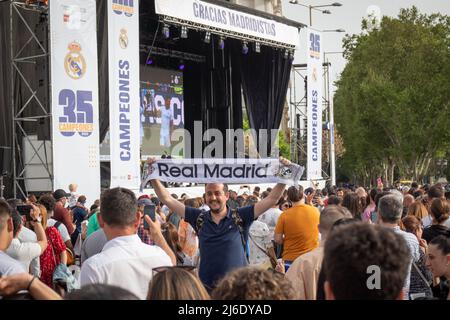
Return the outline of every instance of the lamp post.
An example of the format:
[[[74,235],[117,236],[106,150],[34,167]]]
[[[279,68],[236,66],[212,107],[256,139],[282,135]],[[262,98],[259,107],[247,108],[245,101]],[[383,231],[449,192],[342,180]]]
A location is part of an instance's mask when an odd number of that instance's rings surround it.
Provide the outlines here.
[[[334,113],[333,100],[330,96],[329,99],[329,125],[330,130],[329,139],[330,147],[329,145],[330,163],[330,167],[331,185],[334,186],[336,185],[336,179],[335,156],[335,152],[334,129]],[[341,54],[344,52],[340,51],[335,51],[333,52],[324,52],[324,61],[327,65],[329,63],[326,59],[326,55],[333,54]]]
[[[309,8],[309,25],[311,28],[312,24],[312,10],[315,10],[323,13],[324,14],[331,14],[331,11],[325,9],[325,10],[318,9],[318,8],[329,7],[337,7],[342,6],[342,4],[337,2],[331,3],[333,4],[321,5],[305,5],[300,3],[299,4],[297,0],[290,0],[289,2],[292,4],[296,4],[304,7]]]

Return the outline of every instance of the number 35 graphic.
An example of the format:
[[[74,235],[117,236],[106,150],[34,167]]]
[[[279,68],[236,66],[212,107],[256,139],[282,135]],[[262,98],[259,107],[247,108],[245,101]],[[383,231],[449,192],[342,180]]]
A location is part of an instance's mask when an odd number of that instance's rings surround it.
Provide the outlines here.
[[[93,124],[92,91],[84,91],[80,90],[75,92],[68,89],[64,89],[60,91],[58,101],[59,105],[63,107],[63,116],[58,117],[60,124]],[[85,126],[86,130],[81,129],[81,131],[77,130],[81,136],[89,136],[93,131],[86,128],[92,128],[92,126]],[[67,129],[65,130],[61,130],[62,134],[66,136],[71,136],[75,134],[75,130]],[[78,127],[83,129],[83,126]],[[71,128],[68,125],[67,128]]]

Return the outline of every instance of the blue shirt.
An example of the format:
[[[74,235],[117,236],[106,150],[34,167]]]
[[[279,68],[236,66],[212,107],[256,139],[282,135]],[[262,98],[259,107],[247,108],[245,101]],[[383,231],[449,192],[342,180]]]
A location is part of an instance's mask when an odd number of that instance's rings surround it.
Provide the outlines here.
[[[212,219],[210,210],[204,213],[203,225],[198,234],[200,254],[200,261],[199,276],[204,285],[211,289],[215,286],[216,282],[222,278],[228,272],[236,268],[246,266],[247,262],[239,230],[231,215],[231,209],[227,207],[228,211],[227,216],[221,220],[217,225]],[[243,222],[244,236],[245,241],[247,242],[249,229],[254,219],[254,206],[249,206],[236,209]],[[202,211],[197,209],[186,206],[185,213],[185,220],[188,222],[196,229],[196,222],[197,218]]]

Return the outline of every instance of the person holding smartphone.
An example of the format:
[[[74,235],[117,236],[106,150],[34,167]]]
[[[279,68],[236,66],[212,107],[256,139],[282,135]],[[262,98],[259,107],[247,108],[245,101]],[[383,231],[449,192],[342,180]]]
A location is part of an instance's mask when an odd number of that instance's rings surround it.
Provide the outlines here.
[[[13,231],[12,210],[9,204],[4,200],[0,200],[0,275],[4,276],[27,272],[26,271],[22,264],[5,253],[8,247],[9,247],[13,239]]]
[[[22,242],[18,239],[23,227],[22,216],[17,212],[13,212],[12,217],[14,230],[13,233],[14,238],[6,251],[7,254],[21,263],[26,271],[30,271],[30,264],[32,260],[39,257],[47,248],[47,239],[44,228],[38,222],[41,218],[39,208],[33,205],[27,205],[28,212],[27,213],[27,220],[30,220],[37,238],[37,242]]]

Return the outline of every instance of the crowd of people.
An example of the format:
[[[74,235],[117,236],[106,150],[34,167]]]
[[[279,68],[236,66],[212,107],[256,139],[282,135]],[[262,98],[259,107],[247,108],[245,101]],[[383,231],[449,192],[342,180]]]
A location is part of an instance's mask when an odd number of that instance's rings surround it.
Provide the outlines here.
[[[154,194],[136,196],[131,190],[119,187],[105,190],[89,209],[86,197],[78,193],[76,184],[69,185],[69,194],[61,189],[22,201],[16,199],[0,200],[0,297],[7,299],[17,298],[78,300],[82,299],[161,300],[253,300],[272,299],[276,300],[373,299],[449,299],[450,257],[450,187],[440,184],[393,188],[326,188],[322,190],[277,184],[267,189],[242,187],[238,192],[230,190],[225,183],[207,183],[203,197],[193,198],[186,194],[171,194],[159,180],[151,180]]]

